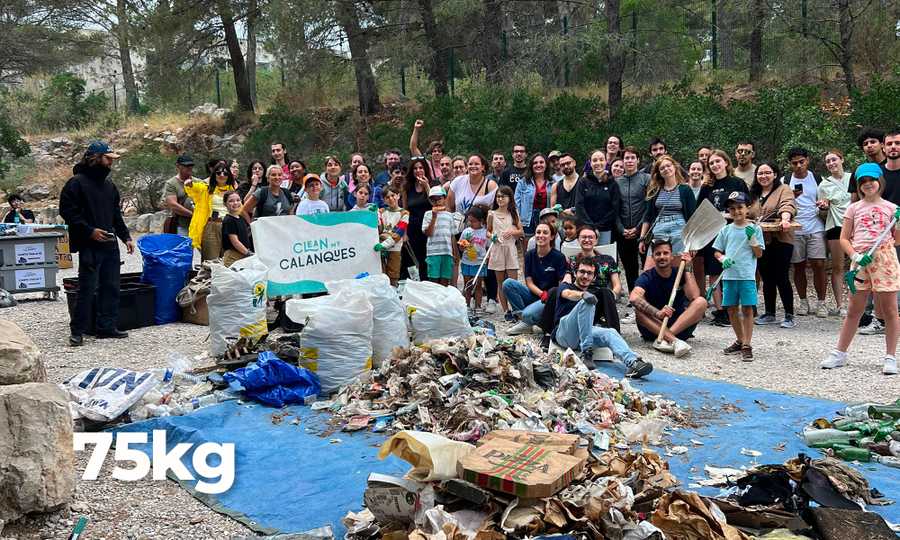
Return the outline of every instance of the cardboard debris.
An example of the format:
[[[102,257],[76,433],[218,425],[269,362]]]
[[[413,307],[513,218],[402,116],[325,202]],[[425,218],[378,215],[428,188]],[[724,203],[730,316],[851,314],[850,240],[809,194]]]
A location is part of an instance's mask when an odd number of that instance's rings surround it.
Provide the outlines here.
[[[518,443],[543,447],[564,454],[574,455],[579,442],[579,436],[574,434],[569,434],[549,432],[541,432],[518,430],[495,430],[488,433],[477,442],[479,446],[485,443],[498,439],[502,439]]]
[[[651,522],[669,537],[685,540],[749,540],[749,537],[734,527],[727,524],[724,513],[712,503],[708,503],[695,493],[677,490],[661,497],[658,502],[657,508],[652,517]]]
[[[459,461],[458,470],[460,477],[479,486],[524,498],[540,498],[552,496],[571,483],[583,470],[584,462],[576,457],[556,452],[547,447],[519,443],[498,438],[486,443]]]
[[[417,513],[423,510],[423,491],[427,491],[432,494],[429,501],[427,495],[424,504],[433,505],[433,493],[426,484],[387,475],[371,473],[367,481],[367,488],[364,493],[364,502],[366,507],[379,523],[401,523],[408,524],[413,522]]]

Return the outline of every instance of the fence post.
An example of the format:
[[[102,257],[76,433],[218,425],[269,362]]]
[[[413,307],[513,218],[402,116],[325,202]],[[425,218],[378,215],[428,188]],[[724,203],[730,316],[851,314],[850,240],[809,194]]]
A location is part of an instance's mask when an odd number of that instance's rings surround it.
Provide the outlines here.
[[[220,108],[222,107],[222,102],[220,81],[220,77],[219,68],[216,64],[215,71],[215,81],[216,93],[217,107]]]
[[[711,25],[712,47],[711,51],[712,61],[712,69],[717,70],[718,60],[717,33],[717,6],[716,4],[717,0],[711,0]]]

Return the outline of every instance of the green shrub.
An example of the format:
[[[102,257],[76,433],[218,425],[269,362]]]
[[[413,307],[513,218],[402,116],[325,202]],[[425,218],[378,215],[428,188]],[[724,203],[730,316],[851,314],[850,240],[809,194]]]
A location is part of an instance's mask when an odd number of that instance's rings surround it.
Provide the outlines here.
[[[159,209],[162,196],[162,191],[165,181],[175,174],[174,161],[171,156],[161,154],[157,145],[153,143],[147,143],[142,146],[127,153],[117,162],[111,177],[118,186],[123,197],[131,197],[133,203],[141,213],[153,212]]]
[[[44,129],[65,129],[80,128],[97,119],[100,114],[108,108],[108,99],[105,95],[93,92],[86,93],[84,80],[70,73],[66,72],[53,76],[48,86],[44,89],[39,99],[36,117],[37,124]]]

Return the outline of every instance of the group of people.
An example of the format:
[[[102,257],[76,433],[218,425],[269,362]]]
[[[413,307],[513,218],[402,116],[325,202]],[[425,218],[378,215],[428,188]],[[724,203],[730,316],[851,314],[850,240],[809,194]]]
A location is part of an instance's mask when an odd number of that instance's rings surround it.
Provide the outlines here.
[[[510,164],[502,151],[453,157],[444,154],[443,141],[433,141],[423,154],[418,139],[424,124],[420,119],[414,123],[406,161],[398,150],[386,150],[380,172],[361,154],[352,154],[348,171],[338,156],[327,156],[322,174],[311,173],[302,160],[290,158],[283,143],[271,144],[271,163],[249,162],[242,179],[237,161],[216,159],[206,162],[206,179],[194,178],[194,161],[185,154],[176,159],[177,174],[165,182],[164,201],[170,213],[166,231],[189,236],[203,259],[223,258],[226,266],[252,253],[251,220],[261,217],[347,211],[377,211],[381,239],[373,248],[382,253],[385,272],[394,284],[405,278],[426,279],[454,287],[461,276],[467,303],[477,312],[495,300],[516,334],[540,328],[548,341],[580,349],[587,362],[594,349],[607,347],[629,365],[629,374],[640,377],[653,369],[618,340],[619,318],[614,305],[626,282],[639,331],[660,350],[682,356],[690,352],[689,338],[712,304],[712,324],[733,327],[736,340],[723,351],[752,361],[752,326],[774,324],[793,329],[796,315],[842,316],[848,333],[857,331],[853,318],[873,316],[862,324],[861,334],[887,333],[885,373],[889,372],[898,330],[896,312],[884,306],[896,273],[881,243],[871,257],[859,256],[888,224],[891,205],[900,205],[900,131],[863,130],[857,142],[868,161],[852,175],[845,167],[843,152],[833,148],[820,157],[828,174],[811,171],[811,154],[804,148],[789,149],[785,173],[774,161],[755,162],[755,144],[741,141],[730,156],[725,150],[702,146],[686,169],[672,157],[663,140],[652,139],[646,161],[641,150],[613,135],[580,166],[575,156],[559,151],[529,153],[524,144],[513,145]],[[730,222],[708,246],[688,253],[681,233],[697,207],[706,200]],[[861,268],[856,290],[875,293],[867,302],[852,295],[847,309],[843,297],[844,255]],[[840,366],[852,333],[842,339],[823,367]],[[833,308],[826,303],[826,260],[830,252]],[[688,269],[682,282],[676,284],[672,269],[684,260]],[[811,270],[816,298],[814,306],[807,297],[807,269]],[[756,308],[757,286],[761,282],[764,308]],[[776,298],[780,295],[784,317],[776,318]],[[102,229],[126,239],[115,226]],[[674,287],[677,300],[668,304]]]

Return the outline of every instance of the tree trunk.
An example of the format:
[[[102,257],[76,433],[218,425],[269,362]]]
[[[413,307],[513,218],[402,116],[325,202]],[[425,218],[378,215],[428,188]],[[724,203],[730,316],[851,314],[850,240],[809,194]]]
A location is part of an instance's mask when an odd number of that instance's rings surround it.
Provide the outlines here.
[[[360,114],[366,116],[378,113],[381,109],[381,105],[376,82],[368,56],[368,35],[361,27],[355,3],[347,0],[337,0],[335,4],[336,12],[339,23],[347,36],[356,79]]]
[[[130,55],[130,50],[129,39],[130,29],[125,0],[117,0],[116,7],[116,13],[117,21],[116,34],[118,45],[124,85],[126,97],[126,105],[128,113],[137,114],[140,110],[139,98]]]
[[[254,107],[247,76],[246,66],[235,27],[235,23],[229,0],[218,0],[219,15],[222,22],[226,43],[231,61],[238,107],[242,111],[254,112]]]
[[[852,44],[853,28],[853,22],[850,10],[850,0],[838,0],[840,44],[840,55],[839,62],[843,70],[844,81],[848,96],[852,96],[855,86],[855,77],[853,65],[853,48]]]
[[[764,24],[766,13],[766,0],[753,0],[751,12],[751,16],[753,20],[753,28],[750,37],[750,71],[749,76],[751,84],[761,82],[763,70],[763,42]]]
[[[481,19],[482,23],[481,38],[479,47],[483,66],[486,72],[486,77],[489,82],[495,83],[501,80],[502,51],[501,38],[503,27],[502,0],[482,0],[483,12]]]
[[[732,69],[734,66],[733,27],[736,17],[735,16],[734,6],[730,6],[725,0],[718,0],[717,12],[718,33],[720,57],[720,66],[724,69]]]
[[[448,71],[448,62],[447,58],[448,48],[440,30],[436,25],[432,0],[417,0],[419,7],[426,39],[432,55],[432,60],[429,65],[429,73],[434,83],[436,96],[445,96],[449,94]]]
[[[248,10],[246,22],[247,42],[246,64],[248,83],[250,89],[251,97],[254,106],[258,105],[257,95],[256,72],[257,38],[258,4],[258,0],[250,0],[248,3]]]
[[[607,31],[609,41],[608,52],[608,66],[607,70],[608,86],[608,102],[610,119],[614,118],[621,105],[623,88],[624,57],[623,52],[623,37],[620,30],[620,0],[606,0]]]

